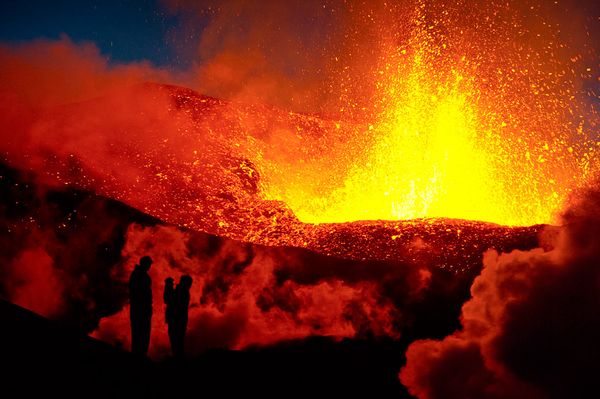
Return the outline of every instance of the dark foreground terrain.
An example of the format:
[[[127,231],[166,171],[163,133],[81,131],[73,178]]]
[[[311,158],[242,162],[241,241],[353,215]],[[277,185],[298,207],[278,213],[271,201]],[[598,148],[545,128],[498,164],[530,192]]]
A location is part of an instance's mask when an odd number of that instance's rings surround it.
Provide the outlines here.
[[[69,397],[88,398],[139,397],[176,397],[183,395],[190,397],[229,397],[233,395],[256,397],[285,397],[299,395],[311,397],[332,396],[337,397],[360,394],[366,397],[407,397],[397,377],[397,371],[401,366],[404,343],[387,340],[346,340],[336,343],[323,337],[296,342],[290,342],[267,348],[238,351],[216,350],[209,351],[197,358],[178,363],[169,358],[161,363],[139,358],[12,304],[1,300],[0,311],[2,326],[0,330],[2,390],[9,397]]]

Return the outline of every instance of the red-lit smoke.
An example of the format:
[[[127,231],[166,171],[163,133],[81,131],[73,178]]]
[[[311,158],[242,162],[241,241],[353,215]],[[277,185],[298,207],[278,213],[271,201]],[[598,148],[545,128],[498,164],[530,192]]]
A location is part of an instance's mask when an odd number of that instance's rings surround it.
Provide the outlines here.
[[[555,248],[547,252],[541,248],[528,251],[516,251],[509,253],[488,252],[484,258],[484,269],[471,288],[472,298],[463,306],[461,318],[462,329],[440,341],[432,340],[416,341],[407,350],[407,364],[400,373],[400,378],[412,394],[421,399],[478,397],[483,398],[554,398],[583,397],[594,391],[600,353],[598,342],[600,331],[600,240],[600,190],[597,188],[578,195],[562,217],[563,225],[559,234],[549,238]]]
[[[0,217],[5,228],[0,236],[0,245],[3,249],[0,255],[0,296],[44,316],[59,320],[89,332],[96,327],[99,318],[118,311],[126,297],[125,287],[115,283],[111,273],[119,264],[123,236],[129,223],[136,221],[141,222],[148,217],[137,218],[136,213],[117,203],[97,198],[90,194],[70,191],[65,192],[52,190],[33,181],[31,177],[0,164],[0,190],[1,194]]]
[[[187,345],[192,356],[207,348],[219,347],[240,349],[252,345],[263,345],[315,335],[330,336],[334,338],[377,336],[399,337],[402,322],[402,308],[417,300],[428,286],[430,274],[424,270],[397,264],[367,265],[321,257],[293,250],[263,247],[227,240],[219,242],[209,236],[192,234],[168,226],[144,227],[132,225],[127,234],[127,241],[123,251],[124,267],[114,272],[115,281],[125,282],[136,260],[143,255],[150,255],[154,261],[150,274],[153,281],[153,304],[154,312],[152,324],[151,356],[160,357],[168,353],[168,339],[164,322],[164,305],[161,298],[165,277],[172,276],[177,280],[184,273],[193,277]],[[124,347],[129,346],[129,313],[126,305],[119,313],[101,320],[100,325],[94,336]],[[385,293],[381,284],[390,279],[397,279],[391,292]],[[306,261],[314,262],[307,268],[303,268]]]
[[[53,265],[54,260],[41,248],[24,249],[5,270],[3,285],[10,288],[9,298],[12,302],[46,317],[53,318],[61,316],[66,306],[65,289],[64,285],[68,277]]]

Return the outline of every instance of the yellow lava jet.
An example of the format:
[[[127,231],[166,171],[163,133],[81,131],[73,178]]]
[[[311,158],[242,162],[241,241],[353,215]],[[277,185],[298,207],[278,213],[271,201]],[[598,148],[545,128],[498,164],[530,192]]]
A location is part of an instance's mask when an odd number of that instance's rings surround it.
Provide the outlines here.
[[[491,21],[486,25],[469,27],[465,17],[460,25],[451,15],[450,7],[427,12],[427,1],[419,1],[410,19],[408,39],[387,47],[384,58],[374,66],[377,92],[373,106],[376,111],[371,122],[342,133],[346,142],[326,149],[305,139],[296,144],[317,154],[311,157],[291,154],[289,148],[295,144],[287,140],[286,157],[295,159],[265,170],[264,197],[284,201],[303,222],[312,223],[425,218],[451,218],[486,221],[507,225],[527,225],[556,222],[556,215],[572,189],[585,182],[596,169],[590,162],[597,150],[597,144],[584,129],[587,117],[577,110],[575,84],[567,78],[565,62],[558,58],[560,44],[551,31],[543,38],[524,46],[519,37],[526,28],[515,9],[496,6],[493,15],[497,20],[478,15],[477,21]]]

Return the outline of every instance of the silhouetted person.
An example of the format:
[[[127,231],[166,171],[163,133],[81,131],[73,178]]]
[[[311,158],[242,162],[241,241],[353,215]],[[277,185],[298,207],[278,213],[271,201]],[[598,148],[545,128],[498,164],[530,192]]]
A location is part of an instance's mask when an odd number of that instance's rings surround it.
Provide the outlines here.
[[[165,320],[168,325],[168,332],[173,356],[179,358],[183,357],[184,351],[184,345],[188,319],[188,312],[190,297],[190,290],[192,283],[192,279],[188,274],[181,277],[179,284],[174,289],[173,285],[173,279],[169,277],[165,280],[164,301],[166,305]]]
[[[148,273],[153,260],[148,256],[144,256],[130,275],[129,284],[130,316],[131,326],[131,346],[132,352],[145,355],[147,354],[150,340],[152,309],[152,286],[151,279]]]

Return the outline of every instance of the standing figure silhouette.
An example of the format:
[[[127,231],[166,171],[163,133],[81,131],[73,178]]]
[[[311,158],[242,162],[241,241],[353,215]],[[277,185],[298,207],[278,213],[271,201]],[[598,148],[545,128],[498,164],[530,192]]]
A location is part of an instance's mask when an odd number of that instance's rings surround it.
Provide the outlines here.
[[[129,284],[130,317],[131,327],[131,349],[133,353],[146,355],[148,351],[150,339],[152,311],[152,284],[151,279],[148,273],[152,263],[152,259],[148,256],[143,256],[130,275]]]
[[[165,320],[168,326],[168,332],[171,345],[171,350],[174,357],[179,358],[183,357],[184,353],[184,345],[188,319],[188,312],[190,297],[190,290],[192,283],[192,278],[188,275],[183,275],[175,289],[173,286],[173,279],[170,277],[165,280],[164,301],[166,305]]]

